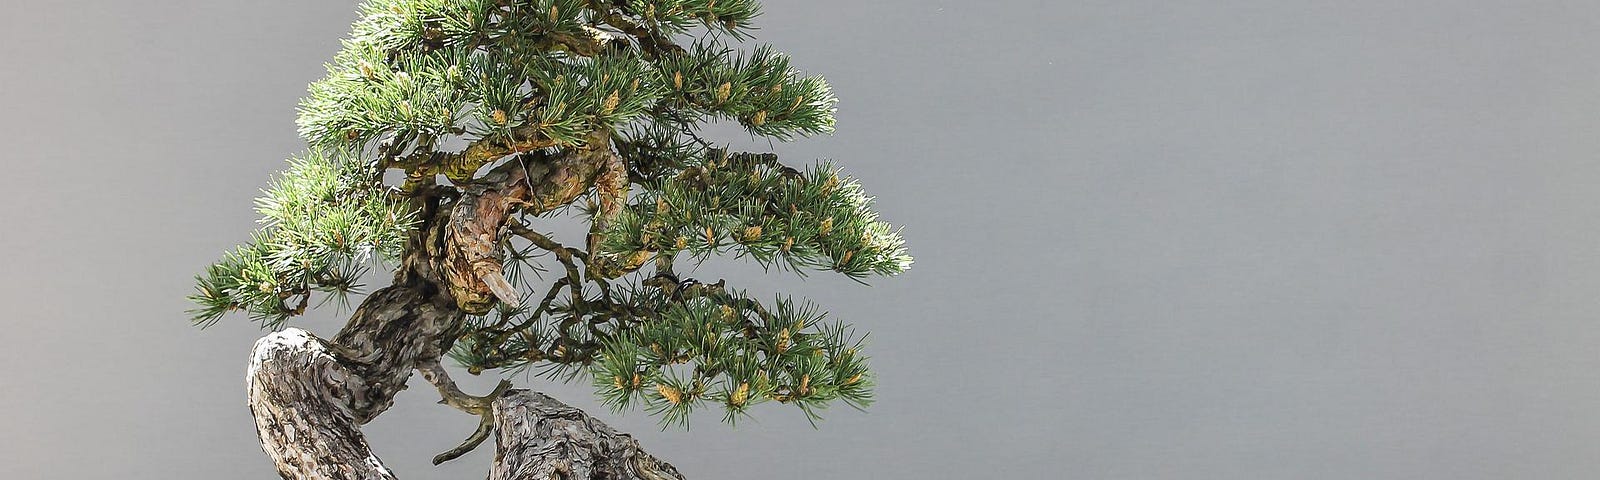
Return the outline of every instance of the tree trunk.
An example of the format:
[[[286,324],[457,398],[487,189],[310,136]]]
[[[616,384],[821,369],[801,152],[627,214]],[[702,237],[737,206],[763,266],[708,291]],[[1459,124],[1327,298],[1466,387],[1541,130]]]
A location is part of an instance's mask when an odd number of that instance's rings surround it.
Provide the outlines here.
[[[359,396],[355,374],[333,352],[332,345],[303,330],[291,328],[265,336],[256,343],[247,379],[250,410],[255,416],[261,443],[283,478],[295,480],[360,480],[396,478],[371,451],[359,427],[363,421],[346,401]],[[619,433],[578,409],[536,392],[513,389],[492,402],[497,451],[489,478],[493,480],[633,480],[683,480],[674,467],[643,451],[631,436]]]
[[[578,409],[562,403],[540,393],[523,390],[511,390],[494,402],[493,411],[497,432],[497,453],[489,480],[513,480],[536,479],[542,480],[633,479],[653,480],[684,479],[675,468],[643,451],[631,436],[619,433]]]
[[[567,204],[585,192],[616,158],[607,147],[548,156],[538,155],[506,163],[461,188],[461,194],[449,200],[435,197],[419,201],[423,223],[410,237],[393,284],[369,295],[333,340],[323,340],[303,330],[291,328],[264,336],[254,347],[247,378],[248,400],[262,445],[283,478],[295,480],[359,480],[396,478],[373,454],[359,427],[389,408],[414,371],[421,368],[449,405],[483,415],[482,434],[436,459],[436,463],[466,452],[487,435],[491,419],[500,445],[492,479],[682,479],[672,467],[639,450],[637,443],[576,409],[539,394],[520,391],[491,400],[463,395],[437,364],[463,331],[465,314],[486,311],[496,300],[514,304],[516,299],[502,275],[498,248],[504,225],[514,211],[535,215]]]

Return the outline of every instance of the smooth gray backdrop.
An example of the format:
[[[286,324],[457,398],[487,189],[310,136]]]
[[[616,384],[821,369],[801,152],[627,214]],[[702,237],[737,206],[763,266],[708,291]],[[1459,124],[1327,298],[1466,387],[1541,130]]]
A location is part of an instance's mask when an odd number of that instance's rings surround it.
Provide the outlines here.
[[[696,479],[942,478],[1091,479],[1575,479],[1600,477],[1600,35],[1600,4],[1587,1],[768,1],[759,36],[831,80],[841,98],[837,135],[777,147],[791,162],[832,157],[864,182],[887,219],[902,225],[918,260],[911,273],[863,288],[829,275],[764,277],[738,261],[700,270],[766,292],[792,290],[869,330],[881,401],[865,413],[838,407],[814,430],[795,411],[772,405],[735,430],[702,415],[689,431],[661,431],[640,411],[616,416],[596,407],[588,387],[519,380],[596,412]],[[301,145],[292,128],[295,103],[354,19],[354,1],[118,0],[9,2],[0,10],[0,158],[4,158],[0,229],[0,479],[273,479],[243,401],[247,349],[262,332],[240,317],[201,332],[183,314],[193,275],[254,228],[251,198]],[[367,430],[381,456],[406,479],[480,478],[491,459],[490,447],[439,468],[427,459],[463,438],[474,423],[417,384]],[[326,336],[341,323],[331,310],[297,322]],[[492,378],[467,382],[481,392]]]

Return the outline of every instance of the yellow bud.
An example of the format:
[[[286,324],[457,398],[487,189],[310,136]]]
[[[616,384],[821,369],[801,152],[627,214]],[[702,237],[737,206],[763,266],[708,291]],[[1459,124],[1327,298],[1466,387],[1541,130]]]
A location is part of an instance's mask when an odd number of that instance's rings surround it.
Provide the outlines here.
[[[767,113],[765,110],[761,110],[754,115],[751,120],[752,125],[759,126],[763,125],[766,121]]]
[[[721,103],[727,101],[731,94],[731,83],[725,82],[718,86],[716,92],[716,102]]]
[[[809,384],[810,378],[808,374],[802,376],[801,382],[799,387],[798,394],[803,395],[807,394],[809,389]]]
[[[558,21],[558,10],[556,5],[552,4],[549,10],[549,21],[553,23]]]
[[[499,125],[505,125],[508,120],[505,110],[497,109],[492,112],[492,117],[494,122]]]
[[[831,231],[833,227],[834,223],[833,218],[830,217],[825,219],[820,223],[819,228],[819,234],[824,236],[828,235]]]
[[[681,90],[683,87],[683,77],[681,72],[674,72],[673,77],[673,81],[675,89]]]
[[[359,69],[361,73],[366,79],[370,80],[374,79],[375,75],[374,69],[370,63],[362,59],[359,64]]]
[[[613,111],[620,101],[619,95],[617,91],[613,90],[605,99],[602,105],[602,114],[608,114]]]
[[[794,243],[794,237],[786,237],[786,238],[780,250],[786,253],[789,252],[792,247]]]
[[[686,237],[680,235],[675,239],[674,246],[674,250],[682,250],[686,248]]]
[[[681,392],[675,388],[664,384],[657,384],[657,392],[666,400],[675,405],[680,404],[683,400]]]
[[[861,380],[862,374],[859,373],[846,380],[843,384],[848,385],[855,384]]]
[[[759,238],[762,232],[762,228],[759,226],[753,226],[747,227],[744,231],[744,236],[746,241],[753,241]]]
[[[748,383],[741,383],[737,389],[730,395],[729,403],[735,406],[742,406],[746,401],[748,397],[749,387]]]
[[[775,346],[777,353],[784,353],[789,347],[790,333],[788,328],[783,328],[780,332]]]
[[[714,244],[716,239],[715,233],[709,225],[704,228],[704,234],[707,244]]]

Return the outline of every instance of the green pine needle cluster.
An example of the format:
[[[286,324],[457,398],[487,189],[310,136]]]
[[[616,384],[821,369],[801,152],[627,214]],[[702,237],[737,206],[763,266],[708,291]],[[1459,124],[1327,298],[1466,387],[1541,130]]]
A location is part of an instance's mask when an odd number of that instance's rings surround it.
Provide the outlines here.
[[[667,425],[686,423],[690,412],[708,404],[722,406],[726,421],[734,422],[752,406],[771,401],[797,406],[811,419],[829,402],[837,399],[859,408],[871,404],[871,375],[860,352],[861,342],[844,323],[824,323],[825,315],[813,304],[795,302],[780,295],[770,307],[740,292],[731,292],[720,285],[690,283],[661,285],[659,276],[645,285],[616,286],[603,293],[586,292],[581,301],[553,304],[547,316],[531,315],[528,307],[504,308],[476,320],[473,332],[459,340],[451,356],[473,371],[500,368],[538,368],[546,377],[568,380],[587,375],[604,403],[618,411],[641,405]]]
[[[264,227],[253,235],[252,241],[235,249],[197,278],[198,292],[190,297],[199,307],[193,312],[196,323],[210,324],[232,311],[244,311],[266,326],[276,326],[289,317],[303,312],[313,290],[327,293],[337,299],[360,288],[358,281],[372,259],[392,259],[398,256],[415,221],[414,214],[388,190],[373,181],[367,166],[344,155],[313,153],[290,160],[291,167],[256,200]]]
[[[685,253],[698,257],[729,252],[755,259],[763,265],[781,264],[801,273],[806,269],[833,270],[857,279],[872,275],[894,275],[907,270],[913,262],[897,229],[878,218],[859,183],[824,162],[799,172],[777,163],[775,156],[747,154],[728,155],[716,152],[689,166],[679,175],[656,182],[640,193],[604,234],[601,253],[625,258],[642,251],[674,255]]]

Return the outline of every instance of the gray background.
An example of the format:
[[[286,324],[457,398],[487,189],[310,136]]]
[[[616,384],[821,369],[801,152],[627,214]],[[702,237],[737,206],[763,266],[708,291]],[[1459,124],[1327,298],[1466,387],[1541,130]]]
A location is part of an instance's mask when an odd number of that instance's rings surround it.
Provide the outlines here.
[[[831,80],[841,98],[838,135],[778,147],[790,161],[832,157],[862,179],[887,219],[903,225],[918,261],[911,273],[861,288],[839,277],[770,275],[738,262],[701,268],[759,291],[787,290],[816,300],[871,332],[881,401],[866,414],[838,407],[814,431],[795,411],[772,405],[735,430],[703,415],[690,431],[661,430],[641,411],[617,416],[595,407],[589,388],[524,381],[602,416],[696,479],[769,478],[1410,479],[1594,478],[1600,475],[1600,192],[1600,5],[1576,1],[795,1],[771,0],[759,35]],[[0,302],[6,309],[0,369],[0,478],[272,479],[242,400],[247,348],[261,333],[241,317],[201,332],[184,321],[192,275],[254,228],[250,200],[284,158],[303,147],[292,131],[293,106],[354,19],[353,1],[20,1],[0,6],[0,153],[8,180],[0,192]],[[406,479],[476,478],[486,470],[489,448],[437,469],[426,460],[463,438],[473,423],[416,385],[367,430],[381,456]],[[330,310],[297,323],[327,335],[340,323]]]

